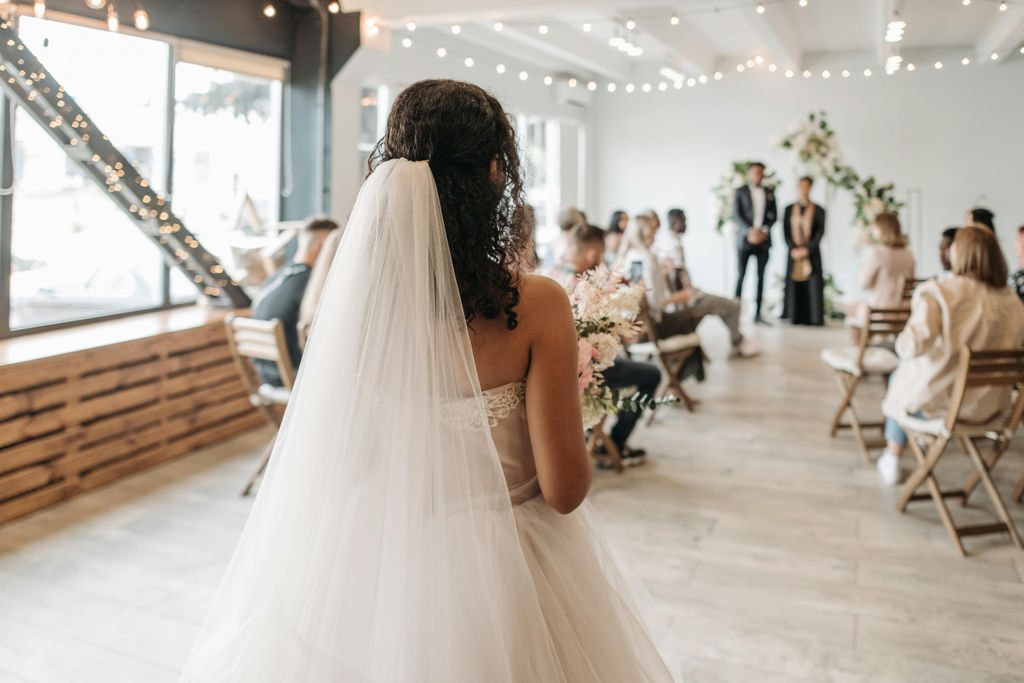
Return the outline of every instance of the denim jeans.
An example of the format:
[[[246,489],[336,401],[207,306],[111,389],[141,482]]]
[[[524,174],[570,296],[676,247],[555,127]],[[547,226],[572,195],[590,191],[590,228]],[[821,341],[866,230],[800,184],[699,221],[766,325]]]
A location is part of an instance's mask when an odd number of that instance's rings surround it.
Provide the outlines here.
[[[885,421],[884,433],[886,441],[890,442],[894,442],[904,446],[907,444],[907,435],[895,420],[887,417]],[[918,411],[912,414],[913,417],[924,418],[924,412]]]

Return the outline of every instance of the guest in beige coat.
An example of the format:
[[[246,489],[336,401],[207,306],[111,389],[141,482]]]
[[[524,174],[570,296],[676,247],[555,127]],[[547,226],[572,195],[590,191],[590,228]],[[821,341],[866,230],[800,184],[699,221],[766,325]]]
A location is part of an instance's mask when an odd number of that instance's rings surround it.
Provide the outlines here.
[[[861,266],[860,285],[867,293],[866,300],[853,305],[847,316],[847,323],[851,330],[854,344],[859,344],[863,326],[866,320],[868,308],[898,308],[902,306],[904,282],[914,278],[915,265],[913,253],[908,247],[897,214],[884,211],[877,216],[872,227],[872,236],[875,242],[866,252]]]
[[[910,321],[896,340],[896,350],[901,359],[899,367],[892,376],[882,408],[885,415],[887,448],[877,463],[882,479],[891,486],[899,481],[899,460],[908,439],[894,418],[905,416],[928,418],[943,417],[949,405],[961,349],[984,350],[1017,348],[1024,344],[1024,306],[1014,292],[1007,287],[1007,266],[995,235],[986,228],[970,226],[958,231],[951,250],[952,274],[947,277],[928,281],[918,286],[912,299]],[[991,388],[986,387],[968,390],[959,414],[971,422],[984,423],[998,416],[1008,402],[1010,387]]]

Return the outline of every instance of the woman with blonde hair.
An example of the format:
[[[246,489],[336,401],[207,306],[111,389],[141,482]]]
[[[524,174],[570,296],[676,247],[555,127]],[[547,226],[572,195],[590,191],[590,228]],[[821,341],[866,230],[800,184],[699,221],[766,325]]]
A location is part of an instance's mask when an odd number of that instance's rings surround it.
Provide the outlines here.
[[[910,321],[896,340],[896,350],[902,361],[890,381],[883,407],[886,418],[887,449],[876,463],[884,482],[891,485],[900,479],[899,460],[908,439],[896,419],[908,416],[933,418],[945,415],[956,375],[960,349],[985,350],[1016,348],[1024,344],[1024,308],[1016,295],[1007,285],[1007,266],[995,235],[988,228],[969,226],[958,231],[951,249],[952,274],[948,277],[930,280],[917,287],[912,300]],[[983,424],[996,417],[1005,405],[1010,387],[973,389],[967,392],[960,414],[967,420]]]
[[[914,278],[915,266],[914,257],[903,234],[898,216],[891,212],[882,212],[875,219],[870,232],[874,243],[865,254],[860,273],[860,286],[867,295],[865,300],[854,305],[848,313],[847,322],[851,329],[854,343],[859,343],[868,308],[898,308],[902,306],[904,282]]]

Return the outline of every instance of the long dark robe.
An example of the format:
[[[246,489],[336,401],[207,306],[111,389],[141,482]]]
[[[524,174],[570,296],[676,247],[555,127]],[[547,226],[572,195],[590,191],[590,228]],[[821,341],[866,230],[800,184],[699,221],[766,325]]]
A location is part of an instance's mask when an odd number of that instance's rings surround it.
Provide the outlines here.
[[[784,238],[788,247],[786,279],[782,318],[791,320],[794,325],[824,326],[824,277],[820,247],[820,242],[825,232],[826,210],[816,205],[810,234],[807,245],[812,271],[811,277],[804,282],[794,282],[792,278],[794,262],[790,252],[796,245],[793,239],[792,213],[794,204],[785,208],[783,215]]]

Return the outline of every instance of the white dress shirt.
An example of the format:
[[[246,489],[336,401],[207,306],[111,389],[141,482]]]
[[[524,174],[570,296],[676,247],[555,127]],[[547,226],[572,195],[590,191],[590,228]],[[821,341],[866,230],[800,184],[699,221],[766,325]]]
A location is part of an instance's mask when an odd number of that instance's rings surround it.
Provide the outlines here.
[[[760,228],[764,227],[766,208],[766,192],[763,186],[749,185],[752,199],[753,219],[753,228]]]

